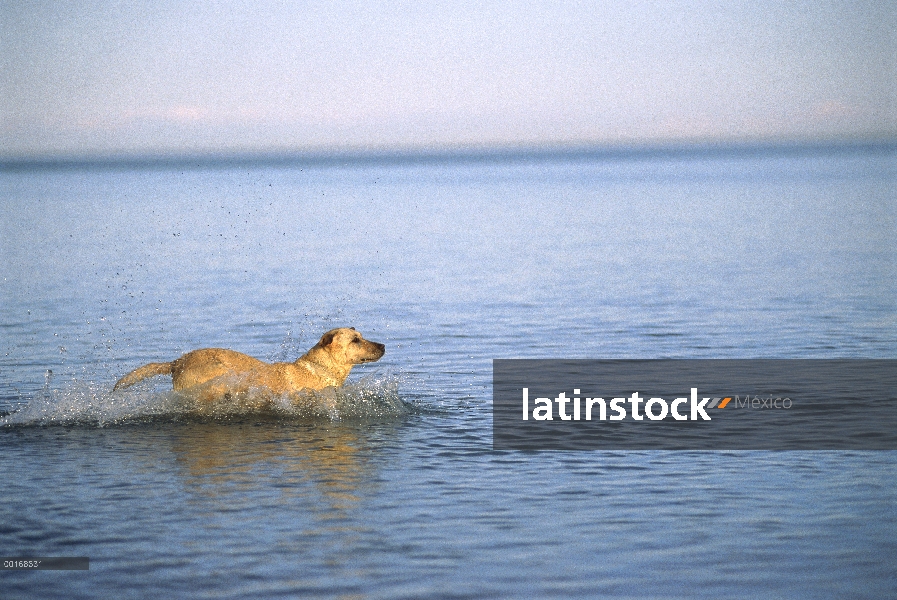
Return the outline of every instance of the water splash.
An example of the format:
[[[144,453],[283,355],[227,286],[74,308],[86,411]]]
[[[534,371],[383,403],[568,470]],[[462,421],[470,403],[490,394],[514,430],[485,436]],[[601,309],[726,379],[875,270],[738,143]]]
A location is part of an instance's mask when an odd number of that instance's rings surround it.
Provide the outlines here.
[[[211,402],[199,402],[199,392],[158,391],[147,385],[139,385],[111,394],[108,385],[74,381],[60,389],[49,389],[49,382],[20,409],[0,418],[0,427],[59,425],[82,425],[103,426],[165,420],[213,419],[224,420],[246,416],[263,416],[285,421],[328,421],[383,419],[395,419],[416,411],[415,403],[403,401],[399,393],[400,378],[390,375],[373,375],[341,387],[274,396],[264,389],[251,389],[246,392]]]

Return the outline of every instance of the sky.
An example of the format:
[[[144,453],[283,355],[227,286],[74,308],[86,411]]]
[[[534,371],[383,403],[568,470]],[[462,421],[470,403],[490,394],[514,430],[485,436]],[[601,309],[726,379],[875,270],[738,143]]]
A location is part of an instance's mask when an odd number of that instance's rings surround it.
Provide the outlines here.
[[[78,2],[0,0],[0,158],[92,155],[409,149],[630,144],[693,141],[897,138],[897,11],[891,0],[618,1],[589,2],[541,0],[347,1],[170,1]]]

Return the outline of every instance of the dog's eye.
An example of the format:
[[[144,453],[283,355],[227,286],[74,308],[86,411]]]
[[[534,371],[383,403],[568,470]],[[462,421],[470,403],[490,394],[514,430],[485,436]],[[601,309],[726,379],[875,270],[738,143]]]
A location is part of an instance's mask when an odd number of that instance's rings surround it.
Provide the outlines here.
[[[360,339],[358,338],[354,338],[352,341],[352,343],[356,343],[356,344],[360,343]]]

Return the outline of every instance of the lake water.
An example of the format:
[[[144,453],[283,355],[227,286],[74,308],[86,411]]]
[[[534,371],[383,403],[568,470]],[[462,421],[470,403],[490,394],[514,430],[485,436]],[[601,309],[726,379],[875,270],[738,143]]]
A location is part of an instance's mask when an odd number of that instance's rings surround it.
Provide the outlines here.
[[[740,152],[534,157],[511,159],[227,165],[175,164],[155,168],[9,169],[0,173],[0,550],[3,556],[88,556],[90,571],[0,571],[0,596],[17,597],[372,598],[433,597],[884,598],[897,596],[897,452],[684,452],[670,451],[496,452],[492,450],[492,360],[496,358],[897,358],[897,150],[832,149]],[[332,413],[250,412],[233,407],[196,415],[160,376],[113,396],[108,390],[122,374],[146,362],[171,360],[192,348],[226,346],[268,360],[293,360],[336,326],[352,326],[388,348],[382,361],[355,368]]]

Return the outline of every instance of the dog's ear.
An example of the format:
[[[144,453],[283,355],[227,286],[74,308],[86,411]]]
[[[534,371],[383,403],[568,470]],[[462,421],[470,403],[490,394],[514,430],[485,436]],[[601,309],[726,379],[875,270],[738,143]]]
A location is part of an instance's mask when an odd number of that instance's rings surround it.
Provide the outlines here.
[[[318,344],[321,348],[329,346],[332,343],[336,333],[335,331],[331,331],[324,334]]]

